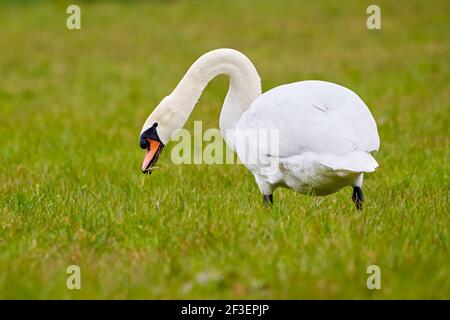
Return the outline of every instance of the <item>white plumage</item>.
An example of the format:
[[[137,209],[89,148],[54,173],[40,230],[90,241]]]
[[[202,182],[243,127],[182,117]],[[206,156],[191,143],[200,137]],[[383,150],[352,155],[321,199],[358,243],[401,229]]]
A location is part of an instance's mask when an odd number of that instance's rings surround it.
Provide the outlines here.
[[[178,85],[171,94],[163,99],[144,124],[141,134],[141,139],[148,130],[158,124],[157,131],[158,138],[164,145],[168,142],[172,133],[183,127],[208,82],[220,73],[230,77],[230,87],[224,102],[220,118],[221,131],[227,143],[238,155],[246,166],[253,174],[265,201],[272,201],[272,193],[276,187],[284,186],[305,194],[324,195],[335,192],[347,185],[352,185],[354,189],[352,198],[360,209],[363,200],[362,189],[363,173],[374,171],[379,166],[370,153],[377,150],[380,144],[376,124],[369,110],[363,101],[351,90],[333,83],[322,81],[302,81],[277,87],[262,94],[259,75],[250,60],[240,52],[230,49],[217,49],[204,54],[192,65]],[[244,131],[257,131],[272,130],[277,132],[278,145],[276,153],[262,140],[254,136],[241,134]],[[257,146],[257,161],[246,161],[248,147]],[[146,164],[155,162],[148,158]]]
[[[271,194],[276,186],[286,186],[302,193],[313,193],[317,195],[324,195],[334,192],[347,185],[351,185],[361,173],[374,171],[378,164],[369,153],[379,149],[379,140],[376,124],[368,108],[356,94],[348,89],[333,83],[322,81],[304,81],[276,87],[260,95],[243,114],[237,124],[237,129],[279,129],[279,149],[277,155],[267,154],[269,156],[276,156],[273,160],[279,163],[277,170],[264,174],[259,166],[247,165],[257,178],[262,193]],[[237,145],[237,153],[243,155],[245,146],[256,142],[250,140]]]

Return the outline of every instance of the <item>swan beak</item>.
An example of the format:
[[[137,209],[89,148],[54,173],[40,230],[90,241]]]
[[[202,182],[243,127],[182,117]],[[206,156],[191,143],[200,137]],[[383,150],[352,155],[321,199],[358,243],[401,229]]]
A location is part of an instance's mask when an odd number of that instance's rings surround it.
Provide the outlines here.
[[[151,174],[153,167],[156,163],[158,159],[163,146],[161,142],[153,139],[146,138],[146,139],[148,143],[145,157],[142,166],[142,172],[145,174]]]

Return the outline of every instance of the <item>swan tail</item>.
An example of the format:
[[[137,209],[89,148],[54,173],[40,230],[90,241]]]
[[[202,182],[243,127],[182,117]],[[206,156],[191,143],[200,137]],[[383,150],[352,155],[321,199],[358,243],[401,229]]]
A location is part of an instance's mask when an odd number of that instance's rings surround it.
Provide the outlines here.
[[[360,173],[367,172],[373,172],[378,166],[377,162],[370,153],[362,151],[356,151],[349,153],[342,156],[331,156],[329,155],[321,157],[320,162],[324,165],[334,170],[340,170]]]

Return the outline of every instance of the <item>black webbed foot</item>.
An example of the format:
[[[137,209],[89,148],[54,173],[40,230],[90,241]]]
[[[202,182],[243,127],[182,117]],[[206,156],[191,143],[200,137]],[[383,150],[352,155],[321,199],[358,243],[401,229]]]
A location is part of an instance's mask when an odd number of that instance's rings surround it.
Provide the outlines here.
[[[269,195],[263,195],[263,200],[265,208],[266,207],[273,205],[273,195],[271,194]]]
[[[361,187],[355,186],[354,185],[353,190],[352,199],[356,206],[357,210],[362,210],[363,206],[364,198],[363,192]]]

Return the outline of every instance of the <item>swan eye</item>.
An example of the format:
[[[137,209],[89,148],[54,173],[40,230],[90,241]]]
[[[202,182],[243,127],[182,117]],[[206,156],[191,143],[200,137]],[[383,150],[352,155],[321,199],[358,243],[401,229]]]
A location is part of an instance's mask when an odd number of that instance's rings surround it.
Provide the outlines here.
[[[159,137],[157,133],[156,128],[159,125],[157,124],[159,123],[155,122],[152,127],[151,127],[142,133],[139,140],[140,147],[143,149],[147,149],[149,148],[149,144],[148,139],[159,141],[160,141]]]
[[[141,135],[140,140],[140,148],[143,149],[147,149],[149,148],[149,144],[147,140],[143,137]]]

